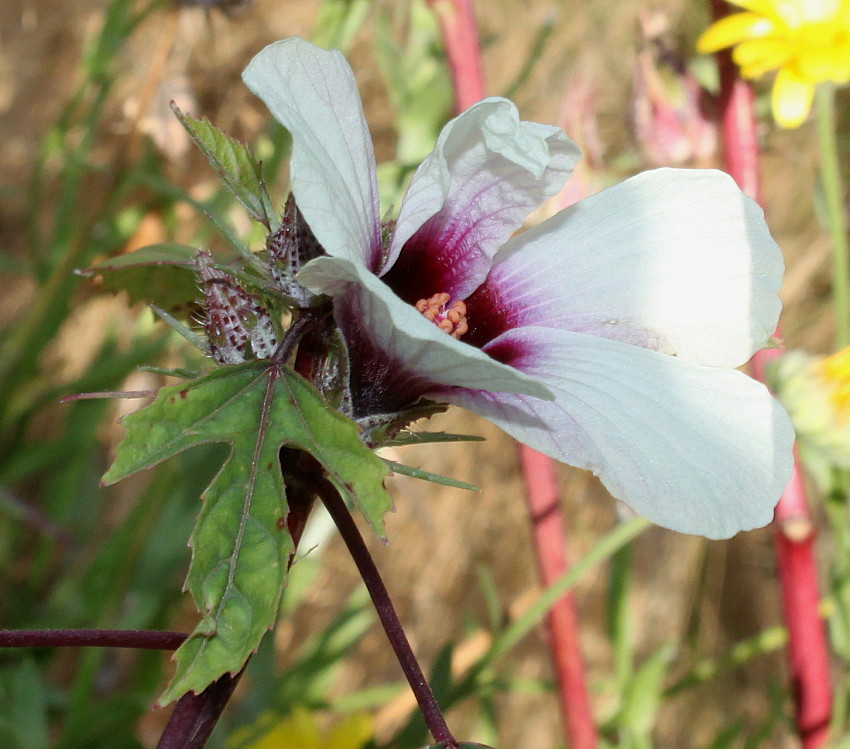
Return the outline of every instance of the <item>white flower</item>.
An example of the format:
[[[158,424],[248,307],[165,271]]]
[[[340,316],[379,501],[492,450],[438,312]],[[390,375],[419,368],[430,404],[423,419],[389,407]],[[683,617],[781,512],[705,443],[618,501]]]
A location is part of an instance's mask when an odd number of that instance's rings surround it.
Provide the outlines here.
[[[244,80],[292,135],[291,182],[297,204],[328,256],[314,259],[299,273],[299,281],[315,292],[334,296],[337,321],[349,345],[355,415],[391,412],[424,398],[460,405],[486,417],[520,441],[563,462],[594,471],[612,494],[657,524],[718,539],[767,523],[791,473],[793,432],[788,416],[762,385],[734,370],[765,344],[777,321],[783,262],[758,208],[721,172],[666,169],[644,173],[565,210],[539,226],[513,237],[526,215],[562,187],[580,153],[558,128],[520,121],[513,103],[496,97],[482,101],[446,125],[434,150],[414,175],[388,243],[382,243],[373,149],[352,72],[341,54],[289,38],[263,49],[245,71]]]

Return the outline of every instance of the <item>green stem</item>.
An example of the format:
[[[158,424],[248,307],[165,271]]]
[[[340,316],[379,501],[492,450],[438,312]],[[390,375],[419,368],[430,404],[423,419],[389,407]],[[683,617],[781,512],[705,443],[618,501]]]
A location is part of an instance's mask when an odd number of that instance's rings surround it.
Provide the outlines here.
[[[836,139],[835,90],[830,84],[820,84],[815,91],[820,151],[821,183],[824,195],[827,219],[832,245],[833,294],[836,318],[836,342],[838,350],[850,345],[850,254],[846,219],[843,207],[843,192]]]

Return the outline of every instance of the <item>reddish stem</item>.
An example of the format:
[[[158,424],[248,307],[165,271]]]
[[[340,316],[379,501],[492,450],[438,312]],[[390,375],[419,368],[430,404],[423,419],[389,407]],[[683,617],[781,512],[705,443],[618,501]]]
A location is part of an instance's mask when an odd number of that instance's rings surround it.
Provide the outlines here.
[[[796,455],[793,475],[775,510],[774,539],[784,616],[789,635],[788,650],[797,729],[804,749],[814,749],[826,743],[832,707],[827,638],[819,609],[820,593],[814,553],[815,533]],[[727,170],[746,194],[761,203],[758,169],[758,148],[751,88],[741,80],[728,52],[717,54],[721,77],[720,97],[725,161]],[[752,374],[763,382],[765,365],[780,353],[776,348],[756,352],[752,361]],[[719,0],[712,1],[715,18],[719,18],[727,13],[728,7]]]
[[[177,632],[160,631],[70,629],[66,630],[0,630],[0,648],[5,647],[106,647],[144,649],[173,650],[179,647],[186,638],[185,634]]]
[[[242,674],[242,670],[235,675],[224,674],[198,694],[190,692],[180,698],[155,749],[202,749],[205,745],[223,711],[227,705]]]
[[[426,724],[436,742],[456,749],[457,743],[449,730],[438,704],[413,652],[380,574],[348,509],[335,487],[325,478],[317,480],[318,494],[328,511],[345,543],[371,597],[376,611],[387,636],[417,701]]]
[[[559,688],[559,701],[571,749],[596,749],[597,733],[590,706],[583,662],[579,648],[578,621],[574,598],[568,593],[554,605],[547,615],[547,627],[554,667]],[[565,550],[566,526],[558,501],[558,490],[552,460],[520,444],[519,448],[532,524],[532,533],[541,581],[545,587],[562,575],[568,568]],[[485,96],[477,29],[470,0],[428,0],[439,21],[453,83],[456,112],[461,112]]]
[[[456,113],[460,113],[484,98],[485,91],[476,23],[470,0],[427,0],[437,18],[440,26],[453,85]]]
[[[546,624],[557,682],[560,706],[571,749],[595,749],[598,739],[587,688],[584,665],[578,639],[579,627],[575,600],[572,594],[566,594],[555,603],[548,612]],[[560,506],[557,480],[552,459],[520,444],[519,452],[531,521],[539,575],[543,586],[548,587],[568,569],[565,540],[567,536],[563,512]]]

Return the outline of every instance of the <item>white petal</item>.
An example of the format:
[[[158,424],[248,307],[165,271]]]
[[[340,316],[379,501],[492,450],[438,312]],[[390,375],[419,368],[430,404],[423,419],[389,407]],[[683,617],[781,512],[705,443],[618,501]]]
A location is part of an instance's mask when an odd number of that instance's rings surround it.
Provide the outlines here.
[[[498,255],[486,284],[494,288],[505,307],[510,309],[511,327],[534,325],[584,332],[646,345],[695,363],[720,366],[739,366],[764,344],[774,331],[781,305],[778,296],[784,266],[780,250],[769,234],[761,209],[738,189],[731,177],[716,171],[661,169],[642,174],[584,200],[510,241]]]
[[[340,52],[321,49],[302,39],[290,38],[269,45],[256,55],[243,73],[244,82],[267,106],[275,118],[290,131],[293,141],[290,165],[290,177],[297,204],[320,243],[330,255],[344,257],[376,268],[380,255],[380,220],[373,147],[351,68]]]
[[[402,205],[385,268],[390,269],[407,241],[428,222],[429,250],[447,252],[445,262],[469,266],[461,275],[469,279],[464,288],[453,295],[462,298],[483,280],[495,252],[520,226],[524,218],[545,200],[560,190],[580,156],[578,148],[556,127],[521,121],[515,106],[506,99],[490,98],[476,104],[444,126],[433,151],[420,166],[413,178]]]
[[[474,411],[496,423],[516,439],[560,461],[595,472],[612,494],[652,521],[678,531],[719,538],[766,524],[791,474],[794,433],[788,416],[764,386],[738,371],[697,366],[660,353],[601,338],[544,328],[529,328],[507,332],[485,349],[548,385],[557,398],[551,403],[519,395],[458,391],[443,399]]]
[[[357,294],[358,326],[370,334],[370,343],[384,353],[389,361],[398,362],[405,370],[422,378],[435,385],[480,388],[495,391],[524,393],[541,398],[552,397],[547,388],[518,370],[495,361],[480,350],[457,340],[440,329],[411,306],[402,301],[379,279],[363,268],[340,258],[321,257],[309,262],[297,276],[298,281],[314,292],[338,296],[348,294]],[[354,359],[358,352],[352,349],[351,354]]]

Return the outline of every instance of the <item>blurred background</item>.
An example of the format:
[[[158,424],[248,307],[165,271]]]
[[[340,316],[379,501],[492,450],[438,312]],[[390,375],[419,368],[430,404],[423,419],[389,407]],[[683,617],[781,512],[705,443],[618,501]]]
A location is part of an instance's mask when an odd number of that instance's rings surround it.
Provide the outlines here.
[[[251,144],[275,179],[269,191],[281,205],[286,195],[287,136],[239,80],[242,68],[266,43],[295,34],[345,51],[354,69],[375,143],[384,207],[397,206],[407,177],[429,150],[453,106],[438,26],[421,0],[198,0],[194,3],[111,0],[5,0],[0,9],[0,447],[0,628],[83,627],[192,630],[196,613],[181,588],[189,560],[187,544],[202,492],[225,452],[220,446],[194,450],[144,475],[103,490],[97,485],[123,432],[116,422],[136,401],[82,401],[60,405],[60,397],[77,392],[151,389],[166,381],[138,365],[197,366],[199,360],[146,309],[146,279],[130,295],[72,271],[163,240],[226,249],[204,213],[215,213],[259,249],[263,242],[172,116],[168,101]],[[766,529],[716,543],[651,527],[612,559],[581,577],[576,594],[593,708],[606,743],[623,747],[794,747],[772,536]],[[710,21],[708,3],[679,0],[493,0],[475,3],[488,92],[513,98],[525,119],[562,125],[586,157],[573,182],[577,193],[599,189],[655,165],[721,166],[710,98],[699,90],[717,86],[712,60],[694,54],[694,42]],[[477,662],[496,632],[525,609],[538,587],[514,444],[494,427],[467,414],[451,411],[433,427],[486,436],[487,442],[403,448],[398,460],[477,485],[477,494],[396,476],[391,482],[397,510],[388,517],[389,545],[370,544],[417,653],[438,684]],[[317,515],[294,568],[282,621],[257,655],[209,746],[260,746],[261,728],[299,708],[321,727],[361,713],[375,746],[406,748],[426,744],[397,664],[376,621],[349,556],[326,519]],[[168,655],[114,650],[36,650],[0,652],[0,745],[7,747],[154,747],[170,709],[150,710],[169,675]],[[829,351],[834,327],[829,304],[829,242],[812,203],[818,163],[814,124],[784,132],[771,123],[766,85],[757,87],[767,220],[786,257],[784,330],[786,345],[816,353]],[[537,628],[494,664],[447,716],[456,735],[504,747],[564,747],[545,638]],[[585,555],[623,512],[589,474],[560,466],[570,558]],[[836,575],[835,543],[815,502],[824,584]],[[839,97],[841,147],[848,151],[848,91]],[[665,131],[654,116],[661,105],[674,108],[678,125]],[[847,662],[835,657],[837,688],[849,689]],[[351,734],[337,749],[366,745]]]

